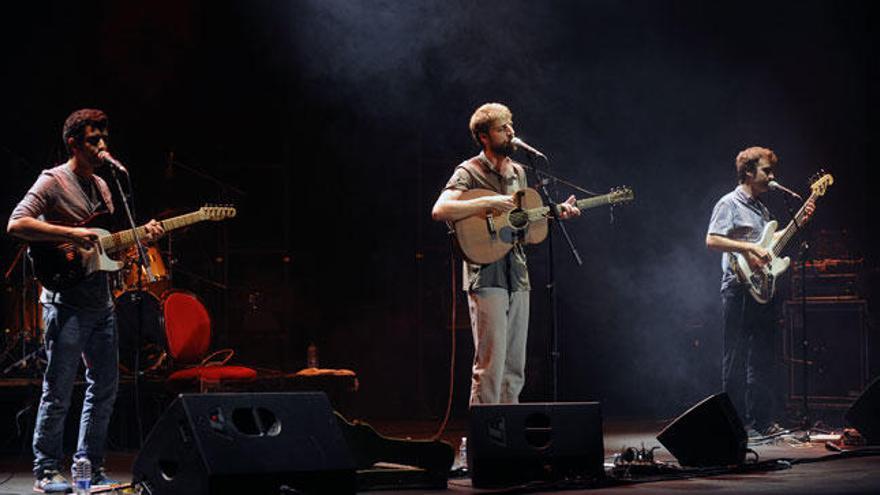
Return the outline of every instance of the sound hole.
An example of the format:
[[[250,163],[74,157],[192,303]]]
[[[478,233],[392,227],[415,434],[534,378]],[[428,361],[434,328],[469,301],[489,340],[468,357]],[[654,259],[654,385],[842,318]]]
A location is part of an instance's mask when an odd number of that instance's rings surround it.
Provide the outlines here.
[[[552,432],[551,421],[548,415],[541,413],[533,413],[526,417],[525,422],[525,438],[528,444],[537,449],[544,449],[550,446]]]
[[[256,408],[237,408],[232,411],[232,424],[240,433],[250,436],[277,436],[281,430],[281,425],[276,416],[269,410],[262,407]]]
[[[524,211],[520,210],[512,210],[509,215],[509,223],[511,227],[515,229],[520,230],[526,227],[528,223],[528,215]]]
[[[179,464],[177,461],[166,459],[159,459],[158,464],[159,470],[162,477],[165,481],[172,481],[179,471]]]

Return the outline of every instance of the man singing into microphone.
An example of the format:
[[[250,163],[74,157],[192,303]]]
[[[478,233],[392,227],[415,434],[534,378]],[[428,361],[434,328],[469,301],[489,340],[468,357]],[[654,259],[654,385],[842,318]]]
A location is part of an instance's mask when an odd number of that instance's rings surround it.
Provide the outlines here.
[[[468,293],[470,315],[475,351],[472,373],[470,404],[516,403],[523,386],[529,313],[529,280],[523,247],[517,243],[508,254],[494,263],[483,265],[465,263],[465,288]],[[491,209],[506,212],[515,208],[513,193],[526,187],[526,175],[523,167],[509,158],[515,149],[512,141],[515,136],[510,109],[500,103],[487,103],[476,109],[471,118],[469,128],[474,140],[483,149],[480,153],[458,165],[433,207],[432,216],[437,221],[452,222]],[[574,205],[575,199],[572,195],[559,209],[560,217],[564,219],[581,214]],[[475,188],[489,189],[499,194],[466,200],[459,199],[463,192]]]
[[[33,438],[35,491],[61,493],[70,491],[71,486],[62,474],[63,430],[72,390],[81,358],[84,363],[87,384],[81,417],[77,449],[74,458],[88,457],[92,465],[92,486],[109,484],[103,468],[105,443],[118,383],[118,359],[116,322],[107,272],[96,272],[72,288],[55,292],[44,289],[41,295],[45,333],[44,338],[47,360]],[[107,183],[94,173],[104,165],[109,140],[108,117],[101,110],[83,109],[72,113],[65,121],[62,136],[69,155],[68,161],[43,172],[11,214],[7,229],[10,234],[26,241],[69,242],[85,248],[93,248],[97,237],[92,231],[78,226],[95,215],[115,211]],[[162,225],[152,219],[146,226],[146,243],[163,235]]]
[[[775,420],[780,409],[779,395],[775,386],[774,340],[776,333],[774,301],[762,305],[753,299],[736,275],[725,253],[722,257],[721,301],[722,305],[722,389],[727,392],[752,436],[771,433],[776,429]],[[706,246],[714,251],[743,253],[753,268],[759,268],[771,260],[769,252],[756,243],[760,238],[764,227],[771,219],[769,210],[758,198],[770,189],[778,159],[772,150],[761,147],[751,147],[739,152],[735,162],[739,186],[719,200],[714,207],[706,238]],[[815,206],[810,202],[806,207],[807,220]]]

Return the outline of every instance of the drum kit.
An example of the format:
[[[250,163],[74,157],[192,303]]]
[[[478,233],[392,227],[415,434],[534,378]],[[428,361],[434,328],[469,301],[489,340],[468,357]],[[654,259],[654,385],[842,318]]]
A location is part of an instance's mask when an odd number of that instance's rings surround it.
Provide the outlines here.
[[[40,289],[34,278],[29,276],[23,268],[19,271],[21,275],[20,285],[13,282],[13,274],[17,267],[25,267],[26,263],[21,262],[26,259],[24,247],[19,247],[10,265],[6,270],[0,288],[0,321],[2,321],[2,349],[0,353],[0,376],[32,376],[31,371],[41,371],[45,363],[45,354],[39,345],[42,325],[42,306],[37,302]]]
[[[210,329],[204,329],[204,319],[194,319],[192,315],[207,315],[207,310],[199,297],[189,291],[173,288],[171,267],[174,259],[170,251],[163,252],[154,244],[145,249],[154,278],[150,282],[145,269],[138,264],[135,250],[124,255],[125,264],[122,270],[111,274],[111,282],[115,303],[119,341],[119,369],[124,373],[132,373],[136,370],[146,373],[166,370],[169,356],[176,357],[186,349],[176,349],[175,343],[190,342],[194,339],[210,338]],[[0,304],[3,316],[0,352],[0,375],[29,376],[41,373],[45,362],[45,355],[41,348],[42,308],[38,301],[40,290],[39,281],[23,272],[20,285],[11,283],[10,277],[15,269],[28,270],[22,248],[6,273],[5,281],[0,288]]]

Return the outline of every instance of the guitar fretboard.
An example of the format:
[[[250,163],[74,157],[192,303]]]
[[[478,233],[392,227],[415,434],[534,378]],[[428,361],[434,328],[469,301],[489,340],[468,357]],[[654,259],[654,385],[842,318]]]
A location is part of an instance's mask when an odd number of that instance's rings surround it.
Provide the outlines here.
[[[135,232],[131,229],[99,237],[99,243],[104,251],[110,253],[129,247],[135,243]],[[166,232],[197,223],[205,219],[200,211],[194,212],[163,220],[159,222]],[[142,238],[147,234],[144,225],[135,229],[138,239]]]
[[[615,203],[622,201],[619,194],[611,193],[587,198],[576,201],[577,209],[584,210]],[[522,215],[525,215],[529,222],[536,221],[549,215],[550,210],[548,206],[544,206],[523,211],[511,215],[511,221],[519,220]]]
[[[803,224],[806,216],[806,205],[811,201],[815,203],[815,200],[821,195],[814,191],[810,196],[807,201],[803,204],[795,215],[793,220],[786,226],[772,250],[774,255],[778,257],[781,254],[787,243],[798,231]]]

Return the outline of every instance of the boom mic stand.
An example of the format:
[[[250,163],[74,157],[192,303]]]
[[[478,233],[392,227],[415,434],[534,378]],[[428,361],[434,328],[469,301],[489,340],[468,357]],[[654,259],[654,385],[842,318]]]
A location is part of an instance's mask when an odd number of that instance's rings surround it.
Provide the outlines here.
[[[140,405],[140,351],[142,344],[143,322],[143,295],[135,291],[134,296],[138,314],[133,361],[133,388],[134,404],[139,446],[143,445],[143,429]],[[133,236],[138,256],[138,264],[146,273],[149,282],[154,282],[155,278],[152,272],[149,259],[140,240],[140,236],[134,218],[133,209],[119,179],[115,166],[110,166],[111,175],[117,187],[126,217]],[[133,190],[130,176],[126,173],[129,193],[132,197],[131,203],[133,204]],[[138,268],[140,286],[141,268]]]
[[[552,398],[554,402],[558,401],[559,395],[559,337],[557,299],[555,287],[556,282],[555,276],[553,240],[553,223],[549,223],[548,236],[548,260],[547,264],[548,276],[547,288],[550,306],[552,386]],[[560,220],[558,210],[547,187],[552,177],[549,173],[549,160],[543,156],[548,172],[542,172],[535,166],[533,156],[529,154],[530,168],[534,173],[536,179],[537,189],[542,199],[543,203],[547,205],[552,219],[556,220],[560,230],[577,265],[581,266],[583,262],[565,226]]]
[[[810,246],[806,240],[802,241],[799,253],[799,261],[801,272],[800,288],[801,294],[800,308],[801,316],[801,327],[802,371],[802,415],[801,424],[805,431],[806,438],[809,440],[812,427],[812,421],[809,403],[809,366],[813,365],[809,358],[809,346],[810,346],[807,321],[806,262],[808,258]]]
[[[809,441],[811,434],[811,413],[809,403],[809,367],[813,365],[809,358],[809,338],[807,320],[807,278],[806,265],[809,255],[810,246],[807,240],[802,240],[798,254],[798,263],[800,267],[800,291],[801,345],[802,380],[801,389],[802,397],[800,425],[804,432],[804,438]],[[784,199],[787,211],[797,233],[808,232],[802,223],[799,223],[790,198],[786,195]]]
[[[229,339],[229,321],[230,317],[229,304],[229,261],[230,255],[228,226],[225,222],[219,227],[221,235],[219,250],[222,254],[223,262],[220,282],[210,280],[206,277],[198,276],[201,281],[209,281],[212,286],[221,289],[222,318],[220,318],[220,332],[214,334],[214,339],[219,334],[222,339]],[[168,155],[168,164],[166,170],[166,177],[173,177],[175,169],[181,169],[206,182],[216,185],[218,189],[218,195],[221,202],[225,202],[233,195],[242,198],[247,198],[247,192],[222,180],[197,166],[180,162],[175,158],[173,150]],[[175,265],[175,269],[183,273],[191,273]]]

